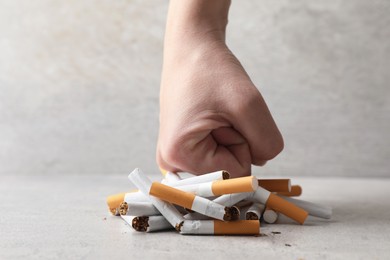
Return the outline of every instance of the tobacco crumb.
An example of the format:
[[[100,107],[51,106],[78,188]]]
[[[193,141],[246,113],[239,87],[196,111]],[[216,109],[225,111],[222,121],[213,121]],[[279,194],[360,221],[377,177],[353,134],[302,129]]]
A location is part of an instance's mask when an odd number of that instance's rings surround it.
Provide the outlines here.
[[[247,212],[246,215],[246,220],[259,220],[259,218],[257,214],[253,212]]]
[[[181,228],[184,223],[183,221],[177,224],[176,225],[175,227],[176,231],[180,232],[181,230]]]
[[[258,236],[263,237],[267,237],[269,235],[262,233]]]
[[[148,223],[149,217],[135,217],[132,221],[132,227],[137,231],[142,232],[146,232],[148,227],[149,227]]]
[[[104,216],[103,220],[107,220],[106,216],[105,218]]]
[[[237,220],[239,218],[240,212],[238,208],[234,206],[232,207],[225,207],[225,216],[224,214],[223,220],[226,221]]]
[[[286,243],[285,246],[290,247],[291,247],[291,245]]]
[[[281,232],[276,231],[274,231],[270,233],[274,234],[281,234]]]
[[[120,215],[126,215],[128,211],[128,204],[126,202],[122,202],[119,207],[119,211]]]
[[[222,176],[223,180],[229,179],[230,177],[230,176],[229,172],[225,171],[222,171]]]

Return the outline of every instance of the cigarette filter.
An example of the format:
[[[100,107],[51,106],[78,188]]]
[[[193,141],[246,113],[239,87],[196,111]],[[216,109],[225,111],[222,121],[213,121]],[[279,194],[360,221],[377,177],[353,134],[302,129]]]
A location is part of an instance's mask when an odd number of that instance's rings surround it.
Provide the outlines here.
[[[302,194],[302,190],[301,186],[297,185],[292,185],[291,187],[291,191],[289,192],[277,192],[277,195],[283,196],[294,197],[300,196]]]
[[[178,186],[194,184],[197,184],[201,183],[210,182],[218,180],[225,180],[230,178],[230,174],[226,171],[222,170],[221,171],[211,172],[213,173],[208,173],[201,175],[188,178],[182,179],[176,182],[172,183],[172,186],[178,187]]]
[[[245,216],[246,220],[258,220],[260,219],[265,207],[263,204],[257,203],[253,203],[246,211]]]
[[[156,182],[154,182],[151,187],[149,194],[156,197],[160,199],[192,210],[205,215],[221,220],[230,221],[235,215],[239,215],[238,209],[234,207],[226,207],[209,200],[181,190]]]
[[[175,186],[179,189],[188,192],[192,193],[198,196],[207,197],[217,196],[227,194],[239,193],[246,192],[252,192],[256,190],[258,186],[258,180],[253,176],[249,176],[245,177],[238,178],[225,180],[220,180],[204,183],[187,185]]]
[[[122,202],[119,208],[119,212],[121,215],[142,216],[146,216],[161,215],[161,214],[155,206],[150,202],[129,202],[123,201],[125,202]]]
[[[141,216],[133,217],[132,216],[131,221],[126,221],[127,223],[133,227],[136,231],[143,232],[152,232],[164,230],[172,229],[172,225],[168,222],[164,216],[158,215],[160,216]]]
[[[330,207],[321,205],[306,201],[303,200],[286,197],[281,197],[284,199],[300,207],[305,210],[309,213],[309,215],[325,219],[330,219],[332,215],[332,208]]]
[[[257,190],[253,194],[251,198],[257,202],[264,204],[269,207],[287,216],[301,224],[303,224],[308,216],[308,212],[299,207],[292,203],[274,194],[259,186]]]
[[[205,234],[224,235],[256,235],[260,234],[260,222],[256,220],[241,220],[237,221],[227,222],[216,220],[185,220],[180,230],[180,234],[202,234],[207,235]]]
[[[258,185],[271,192],[290,192],[291,188],[290,179],[259,179],[258,181]]]
[[[272,224],[276,222],[278,218],[278,213],[273,210],[269,208],[266,208],[263,214],[263,220],[267,223]]]
[[[150,196],[150,200],[153,204],[167,220],[170,224],[178,230],[184,220],[184,219],[177,209],[171,204],[154,197]],[[132,173],[130,173],[128,178],[137,186],[140,191],[146,195],[148,195],[152,185],[152,182],[144,175],[140,169],[136,168]]]

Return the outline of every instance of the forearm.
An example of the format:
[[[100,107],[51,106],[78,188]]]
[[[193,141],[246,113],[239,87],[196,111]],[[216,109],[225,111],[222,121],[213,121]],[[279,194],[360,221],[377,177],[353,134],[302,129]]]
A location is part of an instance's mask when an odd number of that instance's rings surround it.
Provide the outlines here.
[[[230,0],[171,0],[168,13],[165,38],[164,46],[165,45],[164,52],[165,56],[170,56],[173,50],[176,54],[178,49],[181,49],[183,54],[187,54],[192,50],[199,48],[204,44],[210,45],[210,43],[223,44],[225,43],[225,32],[228,20],[228,13],[230,4]]]

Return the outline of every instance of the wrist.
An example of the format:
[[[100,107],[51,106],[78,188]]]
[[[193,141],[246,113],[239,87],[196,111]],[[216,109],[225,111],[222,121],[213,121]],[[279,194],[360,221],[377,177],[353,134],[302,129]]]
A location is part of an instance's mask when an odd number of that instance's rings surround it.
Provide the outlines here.
[[[230,0],[171,0],[168,13],[167,22],[164,45],[164,63],[169,58],[180,59],[192,54],[197,55],[206,51],[210,51],[214,47],[218,48],[225,46],[225,33],[228,20],[228,13],[230,4]]]
[[[230,0],[171,0],[167,18],[166,35],[165,40],[168,41],[172,38],[180,37],[180,41],[188,39],[194,39],[206,37],[225,41],[225,32],[228,20],[228,13],[230,4]]]

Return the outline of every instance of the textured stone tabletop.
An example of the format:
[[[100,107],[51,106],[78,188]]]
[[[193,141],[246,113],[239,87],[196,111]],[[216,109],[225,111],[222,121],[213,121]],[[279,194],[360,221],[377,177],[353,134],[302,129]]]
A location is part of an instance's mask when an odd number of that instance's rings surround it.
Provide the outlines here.
[[[300,184],[303,188],[303,199],[333,207],[333,217],[331,221],[311,219],[303,226],[290,223],[267,225],[262,226],[262,236],[256,237],[234,236],[183,236],[171,231],[156,233],[136,233],[118,217],[111,216],[108,212],[105,203],[105,197],[110,194],[125,191],[132,188],[125,175],[117,176],[62,176],[56,175],[42,176],[0,176],[0,193],[2,198],[0,217],[0,259],[30,259],[35,258],[64,259],[195,259],[322,259],[384,259],[390,255],[390,179],[317,178],[291,178],[294,184]]]

